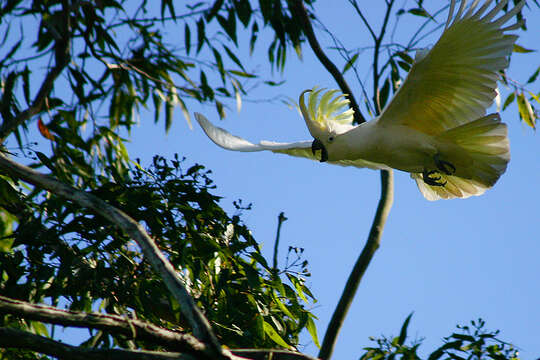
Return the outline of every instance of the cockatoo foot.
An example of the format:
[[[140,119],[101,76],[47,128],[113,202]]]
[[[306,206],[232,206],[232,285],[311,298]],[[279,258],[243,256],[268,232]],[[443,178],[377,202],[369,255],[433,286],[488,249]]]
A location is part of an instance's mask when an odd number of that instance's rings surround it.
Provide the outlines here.
[[[424,170],[422,174],[423,178],[423,181],[427,184],[433,186],[445,186],[447,182],[445,181],[441,181],[441,176],[431,176],[438,173],[439,172],[435,170],[427,171],[429,170]]]
[[[455,167],[452,163],[442,160],[439,158],[439,154],[436,154],[434,157],[435,164],[439,170],[443,173],[447,175],[451,175],[455,173],[456,172],[456,168]]]

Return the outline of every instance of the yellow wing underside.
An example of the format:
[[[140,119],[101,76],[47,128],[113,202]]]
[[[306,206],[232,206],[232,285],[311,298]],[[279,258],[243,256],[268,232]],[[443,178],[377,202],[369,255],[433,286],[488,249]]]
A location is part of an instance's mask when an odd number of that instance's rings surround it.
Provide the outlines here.
[[[435,135],[483,116],[495,97],[498,77],[498,71],[505,69],[508,64],[507,57],[512,51],[517,36],[503,34],[506,29],[501,29],[501,21],[490,21],[489,14],[482,18],[473,14],[469,17],[457,19],[443,34],[438,42],[424,57],[419,54],[404,83],[379,117],[381,123],[395,123],[403,124],[430,135]],[[502,18],[503,23],[509,19],[504,14]],[[515,28],[517,24],[508,28]]]

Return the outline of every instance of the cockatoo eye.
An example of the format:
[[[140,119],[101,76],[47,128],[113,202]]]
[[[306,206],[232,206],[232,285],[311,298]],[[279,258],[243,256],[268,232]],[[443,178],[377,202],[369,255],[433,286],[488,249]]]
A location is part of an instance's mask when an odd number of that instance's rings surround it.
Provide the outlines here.
[[[335,137],[334,135],[330,135],[328,138],[328,142],[330,142],[330,143],[334,141]]]

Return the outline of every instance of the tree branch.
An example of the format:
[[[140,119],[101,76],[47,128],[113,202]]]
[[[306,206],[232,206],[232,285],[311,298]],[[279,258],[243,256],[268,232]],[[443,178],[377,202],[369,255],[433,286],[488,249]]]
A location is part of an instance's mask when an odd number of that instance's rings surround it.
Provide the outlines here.
[[[375,251],[379,248],[381,238],[385,223],[393,203],[393,171],[381,170],[381,197],[379,201],[375,217],[366,243],[350,274],[340,299],[326,331],[318,357],[322,359],[330,359],[333,352],[338,335],[351,304],[364,274],[374,255]]]
[[[6,297],[0,295],[0,313],[6,313],[32,320],[65,326],[84,328],[90,328],[104,330],[110,333],[120,334],[128,337],[132,339],[143,340],[164,346],[171,350],[186,353],[196,354],[200,357],[212,358],[205,345],[189,334],[183,334],[163,328],[157,326],[153,324],[136,319],[132,319],[116,315],[95,313],[88,313],[59,309],[55,307],[43,305],[38,305]]]
[[[167,352],[126,350],[122,349],[103,349],[83,348],[67,344],[20,330],[4,327],[0,327],[0,348],[6,348],[26,349],[58,358],[64,360],[123,360],[127,359],[132,360],[197,360],[202,358],[198,354],[194,356],[186,354]],[[314,358],[300,353],[284,350],[237,349],[230,351],[234,354],[230,357],[239,360],[246,359],[257,360],[264,360],[268,359],[279,360],[318,360]]]
[[[319,360],[315,358],[301,353],[285,350],[259,349],[231,349],[231,352],[235,355],[247,358],[251,360],[269,360],[267,359],[276,360]]]
[[[134,360],[168,360],[197,359],[197,357],[175,353],[170,353],[150,351],[138,351],[119,349],[101,349],[83,348],[67,344],[23,331],[5,327],[0,327],[0,348],[14,348],[31,350],[40,353],[55,357],[64,360],[123,360],[127,359]]]
[[[331,358],[339,333],[362,278],[376,251],[379,247],[385,223],[393,203],[393,174],[392,170],[381,170],[381,197],[378,204],[377,209],[367,241],[350,274],[342,294],[331,319],[325,334],[319,354],[319,358],[326,360]],[[385,34],[388,23],[389,17],[394,0],[387,1],[387,9],[379,36],[374,38],[375,45],[374,54],[373,74],[374,90],[374,100],[377,116],[382,111],[379,99],[379,93],[378,86],[380,74],[378,68],[378,58],[381,44]]]
[[[361,113],[355,98],[349,86],[341,73],[335,65],[326,55],[323,51],[316,37],[308,14],[303,3],[303,0],[293,0],[291,3],[291,10],[296,18],[297,18],[301,21],[305,34],[312,49],[321,63],[334,78],[341,90],[350,102],[350,106],[354,111],[354,123],[358,124],[367,122]]]
[[[353,6],[360,17],[362,21],[368,30],[374,41],[376,41],[377,37],[374,32],[372,28],[369,23],[360,9],[358,4],[356,0],[349,0],[349,3]]]
[[[284,216],[284,212],[281,212],[278,217],[278,225],[276,234],[276,238],[274,246],[273,261],[273,270],[277,275],[278,267],[278,263],[277,265],[278,257],[278,250],[279,246],[280,234],[281,227],[283,222],[287,220],[287,217]]]
[[[373,98],[376,109],[377,115],[381,114],[382,108],[380,102],[380,98],[379,83],[380,75],[378,67],[378,64],[380,49],[386,30],[388,23],[389,17],[392,7],[394,3],[394,0],[390,0],[392,1],[387,2],[387,8],[379,36],[375,38],[374,42],[375,46],[374,51],[373,76],[373,81],[374,91]]]
[[[28,182],[74,202],[83,207],[89,208],[110,221],[121,229],[129,236],[136,241],[141,248],[146,258],[154,269],[162,278],[171,293],[179,303],[181,312],[185,316],[192,327],[196,337],[207,345],[214,354],[215,358],[226,358],[227,354],[221,347],[208,322],[182,283],[175,270],[140,224],[123,212],[92,195],[60,182],[49,176],[44,175],[28,167],[17,163],[0,153],[0,168],[7,172]]]

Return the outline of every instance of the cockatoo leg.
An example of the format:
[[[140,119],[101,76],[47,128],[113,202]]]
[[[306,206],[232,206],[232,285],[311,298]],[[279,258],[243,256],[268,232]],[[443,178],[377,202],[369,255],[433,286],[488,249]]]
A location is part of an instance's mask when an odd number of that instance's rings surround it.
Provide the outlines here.
[[[451,163],[444,160],[440,159],[439,154],[436,154],[434,157],[435,164],[437,168],[445,174],[447,175],[451,175],[455,173],[457,171],[456,170],[455,166]]]
[[[438,173],[438,171],[434,170],[424,170],[422,174],[423,178],[423,181],[427,184],[433,186],[445,186],[447,182],[446,181],[442,182],[441,180],[441,176],[431,176]]]

